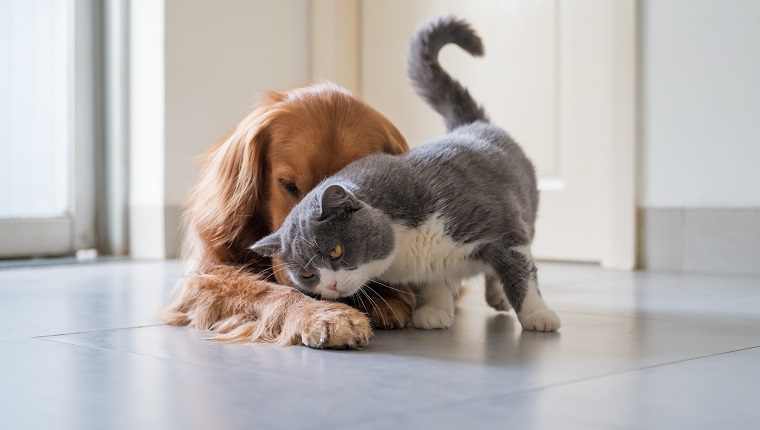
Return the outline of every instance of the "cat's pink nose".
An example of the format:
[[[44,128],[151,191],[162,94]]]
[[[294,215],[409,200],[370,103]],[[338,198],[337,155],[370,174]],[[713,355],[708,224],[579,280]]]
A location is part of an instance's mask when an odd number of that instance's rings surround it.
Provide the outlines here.
[[[333,283],[327,286],[327,288],[328,290],[337,291],[337,282],[333,282]]]

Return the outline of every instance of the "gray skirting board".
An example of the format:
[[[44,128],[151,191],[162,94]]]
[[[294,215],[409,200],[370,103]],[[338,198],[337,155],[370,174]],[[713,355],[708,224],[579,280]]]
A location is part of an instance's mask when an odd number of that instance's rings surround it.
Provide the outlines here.
[[[741,275],[760,275],[760,208],[639,208],[640,227],[639,232],[639,262],[641,267],[649,270],[694,273],[732,274]]]

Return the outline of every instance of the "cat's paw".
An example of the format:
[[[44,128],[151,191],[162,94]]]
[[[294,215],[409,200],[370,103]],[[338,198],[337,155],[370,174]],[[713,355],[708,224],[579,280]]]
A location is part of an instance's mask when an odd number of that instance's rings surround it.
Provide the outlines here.
[[[302,326],[301,337],[302,343],[311,348],[356,349],[366,346],[373,336],[369,320],[364,314],[357,310],[344,305],[333,304],[329,309],[322,309],[309,317]]]
[[[512,307],[503,291],[497,291],[499,292],[491,291],[486,291],[486,302],[493,308],[499,311],[509,311]]]
[[[518,318],[524,330],[539,331],[557,331],[560,327],[560,320],[556,313],[547,308],[538,308],[529,313],[518,313]]]
[[[414,312],[412,318],[415,327],[419,329],[441,329],[450,327],[454,319],[454,314],[446,310],[428,306],[422,306]]]

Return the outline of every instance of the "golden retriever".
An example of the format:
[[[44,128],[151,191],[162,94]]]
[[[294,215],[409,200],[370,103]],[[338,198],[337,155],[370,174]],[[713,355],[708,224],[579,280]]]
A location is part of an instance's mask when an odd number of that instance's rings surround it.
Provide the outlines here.
[[[177,286],[176,299],[162,313],[162,319],[172,325],[189,325],[199,329],[216,331],[218,339],[241,342],[270,342],[286,345],[304,344],[311,347],[354,348],[365,346],[372,337],[371,325],[382,328],[401,328],[408,322],[415,306],[414,297],[403,285],[379,289],[379,296],[371,308],[352,307],[347,304],[310,298],[285,283],[271,260],[260,257],[248,249],[252,243],[280,227],[289,212],[303,196],[323,179],[339,170],[352,161],[372,153],[383,152],[395,154],[409,151],[405,139],[388,119],[338,86],[330,83],[317,83],[283,92],[272,92],[237,127],[233,133],[210,151],[185,213],[187,231],[183,246],[184,272]]]

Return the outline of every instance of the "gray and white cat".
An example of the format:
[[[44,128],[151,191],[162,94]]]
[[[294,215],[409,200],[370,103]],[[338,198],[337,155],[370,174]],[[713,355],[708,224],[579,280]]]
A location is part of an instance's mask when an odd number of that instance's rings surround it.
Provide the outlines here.
[[[331,299],[352,296],[372,280],[387,283],[418,285],[421,304],[412,317],[417,328],[444,328],[450,326],[454,317],[454,297],[462,280],[482,273],[486,273],[486,301],[499,311],[514,308],[524,330],[553,331],[560,327],[559,317],[545,305],[538,289],[535,264],[531,252],[538,201],[538,193],[534,168],[521,149],[503,130],[488,123],[486,116],[466,90],[440,67],[437,60],[438,51],[447,43],[454,43],[473,55],[482,55],[481,41],[467,23],[448,17],[432,21],[420,28],[411,45],[409,64],[410,75],[420,95],[443,116],[450,133],[423,145],[404,155],[371,155],[352,163],[316,187],[295,207],[279,230],[256,243],[250,248],[263,255],[280,254],[290,279],[303,291]]]

